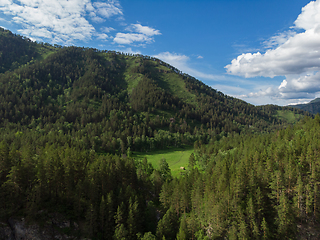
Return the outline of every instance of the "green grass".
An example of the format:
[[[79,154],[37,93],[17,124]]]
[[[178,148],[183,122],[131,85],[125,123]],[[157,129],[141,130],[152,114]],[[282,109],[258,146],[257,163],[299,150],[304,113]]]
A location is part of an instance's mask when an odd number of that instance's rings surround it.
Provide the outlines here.
[[[145,156],[147,158],[148,162],[152,164],[155,169],[159,168],[160,159],[165,158],[170,167],[171,171],[173,177],[177,177],[181,175],[179,174],[183,172],[186,170],[181,170],[180,167],[185,167],[185,169],[187,169],[189,158],[192,153],[194,153],[194,151],[193,147],[187,147],[185,148],[172,148],[163,150],[159,150],[151,152],[145,153],[135,152],[132,157],[133,157],[138,160],[142,160]]]
[[[189,103],[194,104],[196,104],[196,99],[195,95],[188,91],[185,86],[185,83],[181,76],[175,73],[171,72],[164,74],[162,74],[163,78],[164,83],[165,81],[166,86],[160,86],[167,90],[172,94],[184,100]]]
[[[300,120],[303,116],[299,114],[294,114],[294,112],[287,110],[278,110],[276,116],[280,118],[280,119],[284,119],[289,123],[294,123]]]
[[[37,45],[37,51],[39,54],[40,55],[37,60],[43,60],[45,59],[52,54],[57,52],[58,50],[58,49],[52,46],[46,45],[48,46]]]

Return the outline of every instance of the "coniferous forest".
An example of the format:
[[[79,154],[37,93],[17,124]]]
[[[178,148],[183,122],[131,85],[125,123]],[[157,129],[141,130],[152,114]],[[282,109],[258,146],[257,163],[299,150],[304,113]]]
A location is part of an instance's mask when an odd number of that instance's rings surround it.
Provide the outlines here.
[[[22,217],[31,222],[44,223],[50,213],[58,213],[81,228],[70,227],[63,232],[74,238],[108,239],[305,239],[309,236],[319,237],[320,205],[320,118],[298,109],[271,105],[255,106],[238,99],[227,96],[160,60],[152,57],[86,48],[54,46],[44,43],[38,43],[0,28],[0,222],[6,222],[13,217]],[[134,157],[136,152],[151,152],[155,150],[194,145],[195,154],[191,154],[184,175],[173,177],[168,163],[162,158],[159,168],[154,168],[148,159],[139,160]]]

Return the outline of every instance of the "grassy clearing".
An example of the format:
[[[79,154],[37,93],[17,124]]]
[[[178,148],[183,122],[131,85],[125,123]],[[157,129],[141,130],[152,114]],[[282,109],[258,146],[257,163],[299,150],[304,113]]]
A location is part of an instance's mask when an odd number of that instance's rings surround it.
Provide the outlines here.
[[[163,80],[167,86],[160,86],[162,87],[170,92],[171,92],[171,94],[175,95],[191,104],[195,104],[196,102],[195,98],[196,98],[194,94],[191,93],[186,89],[184,80],[183,80],[181,76],[171,72],[164,74],[163,75]]]
[[[303,116],[303,115],[298,114],[294,114],[294,112],[287,110],[278,110],[276,116],[278,117],[286,120],[290,123],[294,123],[300,120]]]
[[[58,50],[58,49],[52,46],[48,45],[38,45],[36,46],[37,52],[41,55],[36,59],[39,60],[43,60],[45,59],[52,54],[57,52]]]
[[[194,153],[194,151],[193,147],[188,147],[184,148],[172,148],[163,150],[159,150],[147,153],[139,153],[135,152],[132,156],[136,159],[142,159],[146,157],[148,161],[152,164],[155,169],[159,168],[160,159],[165,158],[171,170],[172,176],[176,177],[180,176],[180,173],[185,171],[180,169],[180,167],[184,167],[187,169],[189,158],[192,153]]]

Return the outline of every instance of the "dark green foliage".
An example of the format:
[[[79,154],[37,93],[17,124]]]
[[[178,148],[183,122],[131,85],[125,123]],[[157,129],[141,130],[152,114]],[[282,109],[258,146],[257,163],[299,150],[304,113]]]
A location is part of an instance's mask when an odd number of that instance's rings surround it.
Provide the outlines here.
[[[32,220],[41,219],[43,210],[62,213],[70,220],[82,223],[81,235],[94,239],[271,239],[295,238],[297,231],[297,221],[317,223],[320,218],[318,189],[320,181],[319,156],[319,115],[314,120],[306,118],[297,126],[279,130],[282,126],[288,126],[287,122],[275,116],[282,108],[275,106],[265,106],[257,107],[227,96],[209,87],[160,60],[141,55],[131,56],[119,53],[72,47],[53,47],[47,44],[38,44],[0,28],[0,219],[6,219],[15,215],[22,215]],[[162,158],[159,169],[154,169],[147,159],[137,161],[131,157],[133,151],[145,151],[183,145],[194,145],[196,152],[189,157],[189,167],[180,178],[173,178],[168,163]],[[171,83],[165,75],[170,74],[177,82]],[[297,109],[294,114],[305,114]],[[277,132],[267,134],[271,129]]]
[[[21,131],[23,140],[44,147],[46,143],[57,143],[83,149],[91,149],[97,152],[125,154],[130,155],[132,151],[145,151],[173,146],[192,145],[195,141],[206,143],[211,139],[216,139],[228,132],[253,131],[258,132],[277,127],[286,122],[275,117],[275,111],[267,107],[257,107],[227,96],[207,86],[190,76],[183,74],[171,66],[159,60],[144,56],[129,56],[119,53],[72,47],[53,47],[47,44],[38,44],[16,35],[6,30],[1,29],[0,39],[5,43],[0,46],[1,54],[8,54],[13,51],[11,45],[16,49],[22,48],[18,54],[10,54],[14,57],[27,56],[27,60],[19,61],[20,66],[9,71],[7,66],[0,76],[0,126],[10,135]],[[165,73],[173,74],[179,84],[173,88],[168,82]],[[2,58],[9,66],[16,59]],[[188,101],[184,96],[191,96],[194,101]],[[36,129],[30,136],[28,129]],[[33,54],[38,56],[31,61]]]
[[[37,44],[33,42],[29,39],[12,33],[8,30],[1,28],[0,29],[0,73],[3,73],[9,70],[13,70],[24,64],[26,64],[32,60],[40,56],[39,55],[36,48]]]
[[[1,189],[0,194],[2,202],[0,208],[1,218],[8,217],[19,209],[25,209],[25,214],[31,217],[36,215],[38,211],[44,208],[50,211],[59,211],[59,209],[69,209],[62,212],[72,219],[78,220],[84,219],[86,223],[85,233],[92,237],[98,235],[105,239],[115,236],[116,238],[135,239],[138,232],[144,232],[144,226],[148,224],[144,219],[144,214],[148,220],[153,214],[152,210],[148,214],[144,211],[146,207],[146,202],[153,193],[149,191],[149,195],[139,194],[139,188],[149,187],[150,183],[146,180],[137,184],[136,168],[132,159],[122,159],[116,156],[100,156],[88,152],[52,145],[42,149],[33,150],[29,147],[17,150],[17,155],[11,155],[15,163],[11,168],[7,177],[0,182]],[[7,157],[7,150],[0,152],[1,158]],[[3,142],[1,146],[6,146]]]
[[[175,224],[177,238],[189,234],[189,238],[200,238],[259,239],[295,239],[300,234],[296,224],[301,223],[318,226],[320,214],[318,204],[319,195],[318,190],[320,180],[319,169],[319,155],[320,117],[316,115],[315,119],[305,119],[295,126],[269,134],[233,135],[215,142],[199,149],[195,155],[196,163],[201,160],[201,156],[206,155],[208,159],[205,171],[199,172],[197,168],[192,169],[188,174],[163,185],[159,198],[166,214],[158,225],[158,235],[168,236],[164,232],[170,232],[164,228],[162,221],[172,224],[168,219],[169,213],[173,211],[180,220],[180,226]]]

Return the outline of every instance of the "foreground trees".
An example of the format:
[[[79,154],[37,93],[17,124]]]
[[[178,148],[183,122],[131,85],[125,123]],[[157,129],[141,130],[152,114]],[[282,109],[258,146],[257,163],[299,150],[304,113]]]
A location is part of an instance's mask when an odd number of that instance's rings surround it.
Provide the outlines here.
[[[163,234],[167,239],[174,239],[187,234],[189,239],[214,239],[218,238],[239,239],[295,239],[300,234],[297,226],[318,224],[320,220],[320,213],[318,205],[319,194],[318,189],[320,179],[319,144],[320,119],[318,115],[314,120],[306,119],[296,126],[281,130],[273,134],[235,135],[222,139],[207,146],[199,147],[195,157],[196,161],[191,166],[203,166],[202,158],[208,158],[204,171],[199,171],[197,167],[190,168],[188,174],[163,185],[160,198],[165,214],[158,224],[158,232]],[[166,221],[177,235],[173,235],[163,230],[163,221]],[[167,219],[173,211],[179,219],[174,225]]]
[[[133,159],[123,159],[113,155],[101,156],[85,151],[78,151],[74,149],[52,145],[32,151],[32,146],[27,146],[20,150],[12,150],[8,154],[8,147],[4,141],[0,144],[1,166],[10,165],[6,168],[2,168],[1,174],[7,176],[1,178],[1,201],[0,212],[2,218],[14,215],[18,209],[23,209],[27,217],[36,219],[40,210],[47,209],[51,211],[61,211],[74,220],[84,219],[86,223],[85,233],[92,237],[98,235],[105,239],[109,239],[113,236],[133,236],[129,238],[135,239],[138,232],[154,231],[154,229],[148,229],[146,219],[152,219],[154,212],[146,212],[146,202],[154,198],[152,190],[147,190],[151,184],[149,178],[153,171],[146,172],[148,179],[139,179],[136,173],[136,167]]]
[[[232,239],[268,239],[272,238],[283,239],[294,239],[299,233],[298,224],[317,224],[320,219],[319,202],[320,164],[319,160],[320,144],[320,116],[314,119],[305,119],[294,127],[290,127],[271,134],[232,135],[213,142],[206,146],[200,145],[195,154],[190,157],[190,164],[186,174],[178,178],[172,178],[166,160],[162,158],[160,170],[154,170],[146,159],[140,162],[130,158],[123,158],[113,155],[99,155],[92,151],[75,149],[67,146],[49,145],[43,147],[28,145],[17,147],[14,142],[4,141],[0,143],[1,188],[0,195],[1,200],[0,211],[2,219],[11,216],[22,210],[23,214],[30,219],[36,219],[44,208],[50,211],[61,211],[75,221],[85,221],[85,227],[81,233],[91,237],[96,237],[100,239],[208,239],[212,239],[224,237]]]

